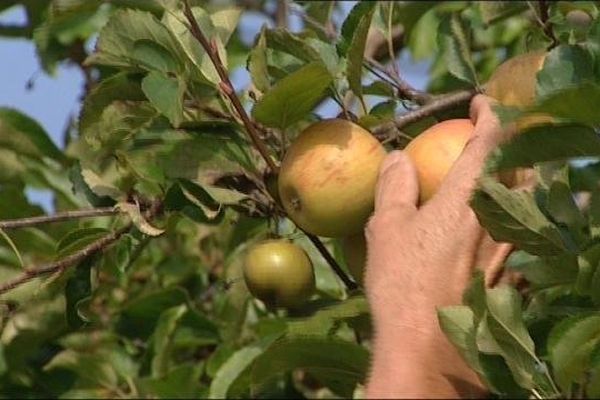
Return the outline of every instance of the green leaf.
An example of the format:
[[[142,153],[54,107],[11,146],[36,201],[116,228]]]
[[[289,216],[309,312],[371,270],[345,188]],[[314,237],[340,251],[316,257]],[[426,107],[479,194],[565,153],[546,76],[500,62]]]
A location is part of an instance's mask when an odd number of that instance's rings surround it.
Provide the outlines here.
[[[252,395],[260,394],[262,387],[280,374],[300,368],[312,375],[336,393],[344,397],[350,397],[357,383],[365,381],[369,360],[369,353],[363,346],[333,338],[305,337],[296,337],[294,338],[284,338],[276,341],[257,358],[252,368]]]
[[[145,100],[144,93],[141,91],[140,84],[131,77],[125,73],[118,73],[108,78],[103,80],[93,87],[85,98],[82,107],[79,118],[79,129],[82,134],[86,135],[89,127],[100,120],[105,107],[109,106],[114,100],[121,100],[140,101]]]
[[[593,129],[580,125],[562,124],[554,126],[538,126],[519,134],[506,144],[502,145],[491,154],[487,162],[486,170],[492,172],[520,166],[532,166],[536,163],[557,160],[563,160],[578,157],[600,156],[600,139]]]
[[[114,148],[122,145],[125,141],[134,137],[143,129],[149,126],[158,118],[159,114],[153,106],[146,102],[139,102],[116,100],[102,110],[102,114],[96,123],[90,126],[84,134],[87,141],[93,148],[109,152]]]
[[[558,383],[565,393],[570,393],[570,388],[574,383],[583,384],[586,378],[584,374],[590,366],[590,357],[592,353],[600,344],[600,317],[596,314],[587,314],[568,318],[555,325],[550,333],[547,346],[555,378]]]
[[[173,338],[179,322],[187,310],[187,306],[183,304],[166,310],[162,312],[158,320],[152,339],[154,356],[152,360],[152,377],[157,378],[166,375],[169,369]]]
[[[486,290],[486,299],[488,311],[487,321],[489,329],[501,351],[502,355],[510,368],[517,383],[524,388],[530,388],[534,386],[533,378],[536,372],[536,365],[535,346],[523,322],[521,301],[519,293],[510,286],[501,286],[496,288]]]
[[[470,42],[464,22],[461,19],[459,14],[453,13],[442,20],[439,27],[438,36],[438,47],[443,52],[447,65],[448,71],[456,77],[469,83],[475,86],[479,86],[476,71],[471,57]]]
[[[515,14],[527,10],[527,5],[521,2],[507,1],[485,1],[477,3],[479,7],[483,20],[486,25],[491,25],[497,22]]]
[[[117,202],[110,197],[105,195],[103,196],[97,195],[89,185],[83,175],[83,171],[79,162],[76,162],[69,171],[69,178],[73,186],[73,192],[77,194],[82,194],[87,200],[92,207],[100,207],[113,206]],[[114,191],[113,194],[117,194]]]
[[[323,96],[325,90],[333,80],[327,69],[321,63],[311,63],[277,82],[255,105],[252,111],[253,117],[259,122],[268,126],[285,129],[306,116]]]
[[[341,33],[341,39],[338,45],[338,52],[342,55],[346,55],[351,47],[354,36],[362,22],[364,21],[363,16],[372,15],[368,17],[370,25],[370,20],[375,8],[376,4],[375,2],[365,1],[360,1],[354,6],[342,24]]]
[[[194,398],[198,396],[201,388],[199,383],[202,372],[202,364],[184,364],[171,369],[168,373],[160,378],[145,377],[137,381],[136,383],[142,395],[149,397],[166,398]]]
[[[250,74],[250,76],[255,87],[262,92],[268,91],[271,85],[269,80],[266,42],[265,29],[262,29],[254,47],[250,51],[247,63],[247,68]]]
[[[554,92],[538,102],[536,106],[531,109],[531,113],[544,113],[575,122],[595,126],[600,125],[600,118],[594,105],[600,103],[600,85],[592,82],[586,82],[576,86]]]
[[[280,28],[268,29],[263,30],[266,40],[269,49],[274,49],[291,55],[307,63],[321,61],[321,58],[318,52],[307,43],[307,39],[293,33],[286,29]]]
[[[92,293],[91,274],[91,269],[96,261],[96,257],[89,257],[83,261],[76,267],[73,275],[67,280],[65,288],[66,308],[66,317],[69,327],[75,329],[79,329],[87,322],[87,318],[79,312],[78,307],[80,302],[90,297]]]
[[[141,39],[133,42],[133,52],[132,57],[139,61],[144,68],[152,72],[173,73],[178,72],[178,65],[174,58],[168,50],[158,43],[147,39]]]
[[[76,229],[71,231],[61,238],[57,245],[56,252],[56,258],[61,259],[80,250],[88,245],[112,232],[104,228],[82,228],[80,229]]]
[[[174,79],[167,76],[160,72],[152,71],[142,81],[142,89],[144,93],[156,109],[168,118],[172,125],[176,128],[180,125],[183,119],[183,100],[186,87],[184,83],[179,79]]]
[[[137,205],[127,202],[118,202],[116,208],[128,214],[136,228],[140,230],[143,233],[149,236],[159,236],[165,232],[165,230],[157,228],[151,225],[142,214],[141,210]]]
[[[177,43],[182,52],[187,64],[191,65],[203,80],[216,85],[220,80],[218,73],[208,55],[196,38],[192,34],[189,29],[187,20],[182,11],[164,13],[162,21],[169,31],[171,35]],[[193,7],[192,12],[200,29],[207,38],[211,38],[216,46],[221,61],[227,69],[227,52],[225,51],[224,44],[217,32],[210,15],[200,7]],[[223,24],[221,31],[226,37],[224,29],[229,29]]]
[[[165,310],[183,303],[187,301],[186,293],[181,288],[170,288],[168,289],[163,289],[139,296],[128,303],[121,313],[117,322],[116,330],[125,336],[132,337],[147,338],[154,330],[160,314]]]
[[[438,309],[437,315],[440,327],[450,341],[459,351],[462,357],[473,370],[482,375],[482,370],[479,362],[478,351],[476,341],[475,316],[472,310],[466,306],[449,306]]]
[[[347,63],[346,74],[350,88],[362,103],[365,104],[362,95],[362,70],[364,55],[368,33],[371,25],[371,22],[375,9],[376,2],[366,2],[373,6],[362,14],[357,22],[355,29],[349,41],[349,46],[346,53]]]
[[[20,154],[35,158],[50,157],[62,162],[66,161],[66,157],[58,148],[50,138],[45,130],[34,120],[22,113],[14,109],[4,107],[0,107],[0,146],[8,148]]]
[[[256,344],[241,349],[234,353],[219,369],[210,385],[209,397],[214,399],[230,397],[229,392],[232,385],[245,374],[248,374],[249,368],[257,357],[264,351],[265,345]]]
[[[488,177],[480,179],[480,185],[472,197],[471,204],[477,215],[480,222],[495,240],[513,243],[519,248],[536,255],[555,255],[567,250],[563,242],[559,231],[544,215],[539,209],[532,195],[528,193],[511,191],[503,185]]]
[[[333,326],[338,322],[355,318],[368,314],[368,305],[364,296],[355,296],[333,305],[321,308],[313,315],[309,317],[300,319],[294,319],[288,322],[288,336],[294,336],[320,335],[324,336],[328,334]]]
[[[136,70],[146,67],[147,54],[142,54],[142,59],[137,59],[135,50],[136,44],[143,40],[157,43],[155,47],[159,46],[168,51],[178,48],[166,27],[151,13],[137,10],[128,9],[116,11],[100,32],[95,52],[86,59],[87,64],[105,65],[120,68],[127,68]]]
[[[573,285],[577,279],[578,269],[577,258],[575,255],[565,254],[554,257],[541,257],[533,256],[522,251],[511,253],[505,264],[506,268],[522,273],[527,280],[536,288],[541,288],[554,287],[560,285]]]
[[[574,45],[561,45],[551,50],[545,58],[543,67],[537,74],[537,81],[536,94],[538,98],[543,98],[559,91],[579,85],[587,81],[592,82],[594,81],[593,61],[590,53],[580,46]]]

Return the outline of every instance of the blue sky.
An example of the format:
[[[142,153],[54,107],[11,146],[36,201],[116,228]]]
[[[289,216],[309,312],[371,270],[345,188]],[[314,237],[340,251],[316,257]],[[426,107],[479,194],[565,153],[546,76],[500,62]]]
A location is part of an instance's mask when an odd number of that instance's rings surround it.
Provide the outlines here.
[[[37,120],[45,129],[58,146],[62,148],[63,134],[69,116],[78,114],[83,82],[82,74],[77,67],[67,64],[59,66],[54,76],[49,76],[41,70],[32,42],[22,39],[0,38],[0,74],[0,107],[10,107],[15,108]],[[427,65],[423,63],[413,64],[408,53],[403,53],[399,58],[400,68],[408,82],[419,88],[423,88],[427,78]],[[267,20],[258,13],[249,13],[244,15],[240,23],[240,35],[247,42],[251,42],[256,34]],[[19,5],[0,14],[0,23],[20,24],[25,22],[25,13]],[[237,89],[245,87],[249,81],[248,75],[244,68],[232,72],[233,82]],[[51,207],[49,195],[38,191],[30,191],[31,200],[44,206],[48,211]],[[338,111],[332,107],[325,107],[320,110],[324,117],[334,116]],[[355,2],[343,2],[343,13],[338,17],[343,18]],[[290,15],[292,30],[300,26],[298,16]],[[29,90],[26,83],[32,79],[33,85]]]

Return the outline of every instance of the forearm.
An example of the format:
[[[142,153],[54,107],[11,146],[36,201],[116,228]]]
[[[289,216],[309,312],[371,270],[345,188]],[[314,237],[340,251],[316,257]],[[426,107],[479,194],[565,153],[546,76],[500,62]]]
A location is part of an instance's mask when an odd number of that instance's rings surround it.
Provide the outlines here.
[[[433,317],[431,323],[417,328],[401,325],[399,321],[388,321],[375,327],[375,332],[371,373],[366,388],[367,398],[481,398],[485,393],[475,373],[466,365],[457,352],[443,335],[437,324],[437,319]]]

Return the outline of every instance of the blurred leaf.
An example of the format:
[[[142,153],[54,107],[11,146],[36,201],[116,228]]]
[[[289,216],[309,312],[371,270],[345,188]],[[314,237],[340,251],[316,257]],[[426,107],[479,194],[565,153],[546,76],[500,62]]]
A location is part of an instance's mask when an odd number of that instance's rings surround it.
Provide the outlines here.
[[[553,287],[559,285],[565,285],[574,284],[577,277],[578,270],[577,259],[576,255],[565,254],[554,257],[539,257],[530,255],[522,251],[511,253],[504,266],[523,274],[527,280],[536,288]]]
[[[263,29],[258,37],[255,46],[250,51],[247,63],[247,70],[249,71],[252,82],[256,88],[262,92],[268,91],[271,86],[268,71],[267,56],[267,52],[265,30]]]
[[[101,207],[112,206],[117,202],[109,196],[96,194],[84,177],[82,168],[79,162],[78,162],[73,165],[69,171],[69,178],[73,185],[73,192],[77,194],[82,194],[87,200],[92,207]],[[109,195],[120,195],[117,189],[113,188]],[[90,176],[89,173],[87,173],[89,180]],[[97,191],[99,186],[95,186]],[[91,182],[93,185],[93,177]]]
[[[264,385],[280,374],[300,368],[310,373],[336,393],[344,397],[351,396],[357,383],[365,381],[369,359],[368,351],[360,345],[331,338],[303,337],[295,338],[284,338],[276,341],[257,358],[252,368],[252,394],[259,394]]]
[[[152,72],[162,72],[163,74],[174,73],[178,72],[178,65],[174,58],[168,50],[158,43],[145,39],[141,39],[133,42],[133,52],[132,57],[139,61],[144,68]]]
[[[263,30],[268,48],[277,50],[291,55],[307,63],[321,61],[321,58],[318,52],[307,43],[307,39],[293,33],[286,29],[280,28],[268,29]]]
[[[600,156],[600,139],[593,129],[581,125],[565,124],[564,125],[540,126],[531,129],[516,136],[509,142],[501,146],[492,153],[487,162],[487,170],[491,172],[507,169],[519,166],[531,166],[539,162],[562,160],[578,157]]]
[[[194,365],[190,364],[185,364],[173,368],[164,376],[159,378],[147,377],[141,379],[137,381],[137,385],[142,395],[150,396],[155,396],[159,398],[197,398],[200,392],[200,386],[199,382],[202,371],[201,364]]]
[[[162,312],[167,309],[184,303],[187,299],[185,292],[179,288],[160,289],[159,290],[137,297],[126,305],[121,314],[117,323],[117,331],[122,334],[128,337],[132,337],[147,338],[154,330],[159,317]]]
[[[173,11],[163,15],[163,22],[178,45],[182,50],[187,62],[194,66],[196,70],[204,80],[213,84],[220,82],[220,78],[208,55],[196,38],[192,34],[189,29],[187,20],[182,11]],[[199,27],[202,32],[209,40],[213,40],[218,52],[221,61],[227,69],[227,52],[225,51],[224,44],[216,30],[210,15],[200,7],[192,7],[192,12]],[[229,28],[229,24],[225,24],[221,26],[221,36],[228,36]]]
[[[355,318],[368,313],[368,306],[366,300],[363,296],[356,296],[326,307],[320,308],[315,314],[309,317],[300,319],[294,319],[288,322],[288,335],[293,336],[321,335],[324,336],[328,334],[333,326],[340,321]]]
[[[142,89],[144,93],[156,109],[168,118],[172,125],[176,128],[181,124],[183,117],[183,100],[186,87],[184,83],[179,79],[172,79],[160,72],[152,71],[142,81]]]
[[[135,59],[135,47],[139,40],[144,40],[153,42],[167,50],[176,49],[176,44],[165,26],[161,24],[155,16],[148,12],[128,9],[114,12],[108,22],[100,32],[96,46],[96,51],[86,59],[86,64],[104,65],[120,68],[137,70],[145,67],[146,55],[142,55],[142,60]]]
[[[548,349],[553,370],[556,381],[565,392],[569,394],[572,384],[584,384],[586,378],[584,374],[589,367],[590,359],[593,350],[597,348],[600,344],[600,318],[597,314],[569,317],[553,327],[548,340]]]
[[[507,17],[523,11],[527,10],[527,6],[524,2],[506,1],[485,1],[477,3],[479,7],[483,20],[486,25],[491,25]]]
[[[600,103],[600,86],[593,82],[586,82],[576,86],[567,88],[563,90],[554,92],[538,102],[536,106],[531,109],[531,113],[541,112],[572,121],[593,126],[600,124],[600,117],[593,105]]]
[[[14,242],[10,237],[4,230],[0,229],[0,236],[2,240],[8,244],[11,249],[18,260],[19,264],[23,269],[25,266],[22,256],[18,248]]]
[[[130,76],[125,73],[118,73],[110,77],[101,81],[93,87],[85,98],[82,107],[79,118],[79,130],[85,135],[90,126],[99,121],[101,117],[105,107],[109,106],[114,100],[120,100],[141,101],[145,99],[144,95],[139,84]]]
[[[470,40],[464,23],[456,12],[448,16],[441,21],[438,32],[438,47],[443,52],[447,65],[448,71],[458,78],[467,82],[475,86],[479,86],[477,75],[471,56],[470,45]]]
[[[576,45],[561,45],[551,50],[545,58],[543,68],[537,73],[537,84],[536,93],[538,98],[543,98],[561,90],[567,89],[581,84],[587,81],[592,82],[594,81],[593,61],[590,53],[585,50],[581,47]]]
[[[119,209],[128,214],[132,221],[135,226],[143,233],[150,236],[158,236],[164,233],[164,229],[159,229],[151,225],[142,214],[140,207],[133,204],[125,202],[120,202],[115,206]]]
[[[169,361],[173,338],[175,331],[180,320],[187,310],[187,306],[183,304],[166,310],[162,312],[158,320],[153,336],[153,348],[154,356],[152,360],[152,378],[158,378],[166,375],[169,369]]]
[[[71,231],[61,238],[57,245],[56,252],[56,258],[61,259],[68,255],[72,254],[99,239],[112,232],[104,228],[82,228],[80,229],[76,229]]]
[[[229,392],[230,388],[235,382],[245,375],[249,375],[249,368],[258,356],[261,354],[268,343],[256,344],[241,349],[234,353],[219,369],[210,385],[209,398],[226,398],[230,396]]]
[[[76,266],[73,276],[72,276],[67,280],[65,288],[66,308],[66,317],[69,327],[76,329],[81,328],[88,320],[78,312],[78,307],[79,302],[91,296],[92,291],[91,276],[91,269],[94,265],[96,261],[96,257],[88,257]]]
[[[479,364],[478,351],[476,341],[475,316],[472,310],[466,306],[446,306],[437,311],[440,327],[446,336],[459,351],[462,357],[473,370],[480,374],[483,372]]]
[[[252,111],[252,115],[258,121],[268,126],[284,129],[297,122],[312,110],[323,96],[325,90],[331,82],[332,78],[327,69],[321,63],[312,63],[305,66],[276,83],[255,105]]]
[[[503,185],[488,177],[480,179],[480,185],[472,197],[471,205],[476,212],[480,222],[496,241],[505,241],[513,243],[519,248],[537,255],[555,255],[567,250],[558,230],[544,215],[538,208],[532,195],[525,192],[515,192],[510,190]]]
[[[50,138],[45,130],[34,120],[22,113],[14,109],[2,107],[0,109],[0,144],[4,147],[9,148],[20,154],[35,158],[50,157],[63,162],[67,159]]]
[[[341,30],[341,38],[338,44],[338,52],[342,55],[347,55],[355,38],[356,33],[359,32],[359,36],[364,36],[366,34],[360,32],[366,28],[359,26],[366,24],[368,29],[376,4],[375,2],[361,1],[363,2],[357,2],[343,22]],[[364,22],[368,19],[368,23]]]

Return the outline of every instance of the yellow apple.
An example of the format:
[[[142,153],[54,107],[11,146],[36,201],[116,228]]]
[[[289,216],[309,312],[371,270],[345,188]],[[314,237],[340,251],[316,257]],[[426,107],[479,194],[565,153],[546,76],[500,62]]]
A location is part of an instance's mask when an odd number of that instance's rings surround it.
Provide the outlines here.
[[[245,282],[252,295],[261,300],[269,307],[283,307],[294,308],[299,306],[311,296],[315,288],[315,277],[312,262],[304,250],[300,247],[286,240],[267,240],[253,246],[247,253],[244,261],[243,270]]]
[[[365,264],[366,264],[367,251],[366,246],[366,241],[363,233],[342,238],[342,251],[348,269],[353,278],[359,285],[363,286]]]
[[[451,167],[462,151],[472,134],[474,127],[469,119],[453,119],[441,122],[432,126],[420,134],[410,142],[405,151],[415,166],[419,183],[420,203],[424,203],[434,195]]]
[[[338,118],[316,122],[300,133],[288,149],[281,165],[278,183],[281,202],[289,217],[301,228],[310,233],[321,236],[338,237],[360,233],[373,210],[375,186],[380,165],[386,154],[385,149],[369,132],[358,125]]]

